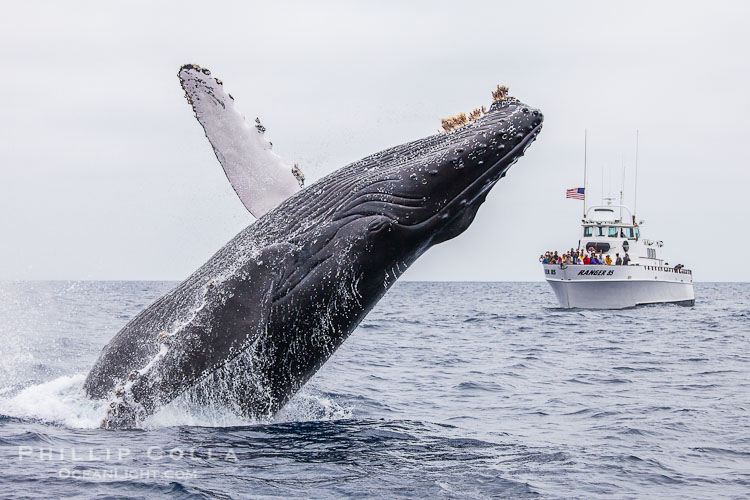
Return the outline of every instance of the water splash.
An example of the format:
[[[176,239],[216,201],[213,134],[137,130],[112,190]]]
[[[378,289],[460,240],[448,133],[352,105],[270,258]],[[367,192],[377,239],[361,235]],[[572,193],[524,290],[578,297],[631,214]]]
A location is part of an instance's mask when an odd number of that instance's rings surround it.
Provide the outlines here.
[[[233,408],[214,401],[204,404],[199,403],[188,393],[179,397],[143,421],[138,427],[149,430],[167,427],[185,426],[218,427],[244,426],[277,422],[320,421],[337,420],[351,418],[354,411],[353,406],[338,403],[334,397],[305,387],[273,418],[255,419],[239,416]],[[62,376],[47,382],[30,386],[12,395],[0,398],[0,415],[35,421],[77,429],[99,429],[109,407],[107,400],[93,400],[87,397],[83,389],[84,373],[70,376]]]
[[[30,386],[13,395],[6,398],[0,398],[0,413],[13,417],[40,421],[75,428],[96,428],[100,426],[102,418],[106,410],[106,401],[89,399],[83,390],[84,372],[70,376],[62,376],[48,382]]]

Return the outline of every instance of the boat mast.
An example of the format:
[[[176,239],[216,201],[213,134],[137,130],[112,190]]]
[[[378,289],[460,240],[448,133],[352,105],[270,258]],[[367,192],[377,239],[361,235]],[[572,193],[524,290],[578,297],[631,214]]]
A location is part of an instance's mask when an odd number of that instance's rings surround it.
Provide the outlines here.
[[[637,128],[636,133],[636,140],[635,163],[635,178],[634,193],[633,216],[633,222],[635,223],[636,216],[637,198],[637,189],[638,167],[638,160],[639,138],[639,131]]]
[[[587,128],[584,131],[584,181],[583,212],[583,216],[585,220],[586,214],[586,208],[587,182]]]
[[[622,209],[624,198],[624,193],[625,173],[625,169],[624,154],[622,157],[622,163],[621,168],[622,174],[620,194],[620,220],[622,223]]]

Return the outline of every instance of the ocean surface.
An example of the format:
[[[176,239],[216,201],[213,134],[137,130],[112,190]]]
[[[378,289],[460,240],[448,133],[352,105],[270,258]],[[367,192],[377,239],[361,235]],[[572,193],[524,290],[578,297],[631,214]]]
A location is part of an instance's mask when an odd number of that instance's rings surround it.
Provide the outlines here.
[[[109,431],[97,429],[107,404],[88,400],[82,394],[82,381],[104,345],[133,316],[175,284],[166,282],[1,282],[0,295],[0,498],[378,498],[691,499],[750,498],[750,284],[696,284],[696,306],[648,306],[622,311],[568,311],[555,308],[554,296],[545,283],[397,283],[341,348],[272,422],[245,421],[218,407],[197,407],[179,399],[147,420],[141,430]]]

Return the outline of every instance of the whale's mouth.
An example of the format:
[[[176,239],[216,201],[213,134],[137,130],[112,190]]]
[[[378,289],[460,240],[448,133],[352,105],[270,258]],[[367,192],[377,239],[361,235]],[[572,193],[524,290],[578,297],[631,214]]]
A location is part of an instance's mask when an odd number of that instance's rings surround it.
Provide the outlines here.
[[[472,190],[476,190],[471,199],[467,200],[467,205],[471,205],[490,190],[524,154],[527,149],[536,138],[543,125],[539,123],[504,157],[496,162],[482,174],[461,193],[450,202],[452,203],[465,194],[471,195]],[[510,156],[511,160],[507,161]]]

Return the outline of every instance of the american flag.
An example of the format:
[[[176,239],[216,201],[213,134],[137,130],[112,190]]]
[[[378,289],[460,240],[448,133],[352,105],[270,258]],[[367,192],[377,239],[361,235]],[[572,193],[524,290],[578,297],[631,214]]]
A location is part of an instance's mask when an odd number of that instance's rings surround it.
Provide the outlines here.
[[[566,198],[571,198],[580,200],[584,200],[584,188],[574,188],[570,189],[566,189]]]

